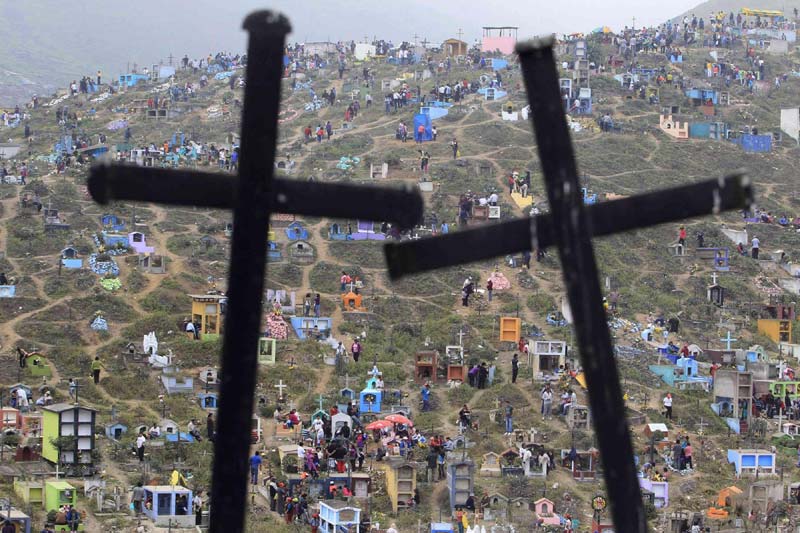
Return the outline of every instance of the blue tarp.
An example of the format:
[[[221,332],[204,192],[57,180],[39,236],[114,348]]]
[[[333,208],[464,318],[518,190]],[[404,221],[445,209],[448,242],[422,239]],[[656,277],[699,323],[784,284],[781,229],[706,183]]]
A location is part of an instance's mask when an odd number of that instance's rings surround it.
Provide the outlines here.
[[[761,135],[743,134],[738,139],[734,139],[733,142],[741,145],[745,152],[754,153],[761,153],[770,152],[772,147],[772,135]]]
[[[414,124],[413,131],[415,140],[419,140],[418,137],[418,130],[420,125],[423,125],[425,129],[425,132],[421,140],[424,141],[432,141],[431,120],[431,116],[421,113],[414,116]]]
[[[492,69],[495,71],[503,69],[508,67],[508,61],[504,59],[503,59],[496,58],[492,59]]]

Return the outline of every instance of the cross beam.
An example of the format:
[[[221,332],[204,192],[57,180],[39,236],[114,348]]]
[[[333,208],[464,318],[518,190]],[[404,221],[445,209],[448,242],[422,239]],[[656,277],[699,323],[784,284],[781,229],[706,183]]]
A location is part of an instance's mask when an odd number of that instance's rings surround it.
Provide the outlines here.
[[[258,346],[266,265],[266,237],[271,209],[298,214],[383,220],[408,228],[421,218],[422,202],[417,193],[398,191],[273,179],[285,37],[291,30],[287,18],[269,11],[257,11],[246,17],[243,27],[249,34],[240,153],[240,167],[238,179],[213,174],[114,166],[94,167],[90,175],[90,192],[98,202],[120,199],[158,202],[175,205],[196,205],[204,207],[233,208],[234,229],[232,238],[225,334],[223,340],[218,427],[212,476],[210,533],[243,531],[247,496],[247,476],[254,394],[256,386]]]
[[[271,209],[275,212],[338,218],[357,218],[373,221],[392,221],[404,229],[410,229],[422,217],[423,205],[421,197],[409,186],[396,189],[346,184],[314,182],[313,188],[305,181],[280,178],[273,178],[271,190],[268,191]],[[144,169],[133,165],[113,164],[100,164],[93,168],[88,181],[88,190],[94,200],[103,205],[111,201],[153,201],[152,191],[158,190],[158,203],[180,206],[190,206],[223,209],[232,209],[236,206],[237,181],[233,176],[208,172],[200,172],[178,169]]]
[[[391,279],[399,279],[403,276],[524,251],[547,248],[556,244],[557,230],[553,215],[548,213],[534,217],[518,219],[447,234],[439,237],[385,244],[385,251]],[[665,190],[651,192],[618,200],[586,206],[584,210],[590,237],[604,236],[709,214],[716,203],[719,211],[739,209],[752,201],[752,188],[746,176],[735,174],[716,180],[710,180]],[[673,198],[680,198],[680,202],[670,203]],[[478,247],[474,246],[475,241],[482,244]]]
[[[645,532],[646,524],[640,491],[633,460],[633,453],[619,379],[606,320],[591,238],[680,219],[748,206],[752,200],[752,190],[748,181],[740,175],[588,207],[583,205],[575,160],[561,102],[551,38],[517,46],[530,105],[532,118],[550,206],[550,214],[403,244],[388,244],[385,249],[391,277],[396,279],[404,275],[496,256],[555,245],[558,249],[589,393],[590,405],[604,466],[604,474],[615,526],[618,531]]]

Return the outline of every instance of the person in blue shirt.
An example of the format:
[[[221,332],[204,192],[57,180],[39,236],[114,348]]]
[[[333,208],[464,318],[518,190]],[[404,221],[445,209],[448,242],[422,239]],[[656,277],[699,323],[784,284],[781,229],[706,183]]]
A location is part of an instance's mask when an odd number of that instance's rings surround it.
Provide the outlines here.
[[[431,409],[430,404],[430,387],[429,383],[426,383],[421,390],[422,401],[423,401],[422,411],[428,411]]]
[[[259,451],[256,451],[254,455],[249,459],[250,466],[251,482],[252,485],[257,485],[258,481],[258,476],[260,467],[262,463],[262,459]]]

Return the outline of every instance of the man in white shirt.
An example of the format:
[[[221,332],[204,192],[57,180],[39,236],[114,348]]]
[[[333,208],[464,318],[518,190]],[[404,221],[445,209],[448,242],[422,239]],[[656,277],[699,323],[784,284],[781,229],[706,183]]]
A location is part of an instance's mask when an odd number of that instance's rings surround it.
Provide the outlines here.
[[[752,258],[757,260],[759,257],[759,253],[760,241],[755,235],[752,240],[752,245],[751,256]]]
[[[27,393],[24,389],[20,387],[20,388],[16,389],[18,406],[21,411],[22,411],[24,407],[25,411],[29,407],[29,403]]]
[[[142,431],[137,438],[136,441],[137,455],[140,462],[144,462],[144,453],[146,438]]]
[[[305,463],[306,455],[306,451],[302,441],[299,441],[297,447],[298,468],[298,472],[303,472]]]
[[[498,202],[498,196],[496,192],[493,192],[488,198],[488,202],[490,206],[496,206]]]
[[[672,410],[673,400],[671,394],[667,393],[663,400],[663,405],[665,409],[665,417],[670,420],[672,420]]]

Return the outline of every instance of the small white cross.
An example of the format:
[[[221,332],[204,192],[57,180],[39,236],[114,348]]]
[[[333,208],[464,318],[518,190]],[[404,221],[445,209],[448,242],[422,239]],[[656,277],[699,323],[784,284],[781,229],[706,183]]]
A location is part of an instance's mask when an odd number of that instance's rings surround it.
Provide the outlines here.
[[[279,389],[279,399],[283,399],[284,397],[284,389],[288,387],[288,385],[283,384],[282,380],[279,380],[279,384],[274,386],[275,388]]]

